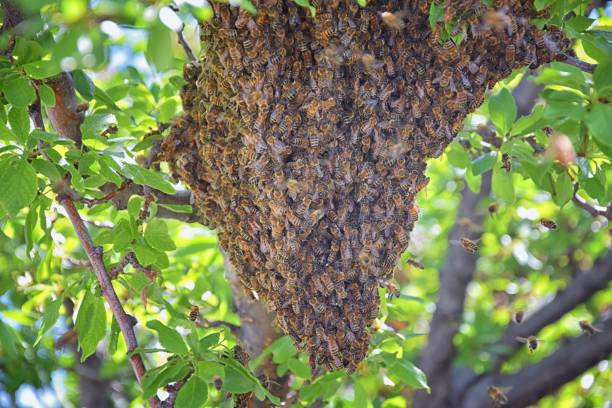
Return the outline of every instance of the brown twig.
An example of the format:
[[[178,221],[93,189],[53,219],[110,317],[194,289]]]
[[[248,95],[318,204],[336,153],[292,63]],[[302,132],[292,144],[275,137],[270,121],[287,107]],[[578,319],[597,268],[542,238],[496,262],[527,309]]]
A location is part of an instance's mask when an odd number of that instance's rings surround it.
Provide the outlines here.
[[[561,58],[560,61],[578,68],[583,71],[589,73],[593,73],[597,66],[580,60],[575,57],[564,52],[554,39],[550,35],[549,33],[546,33],[544,37],[545,44],[549,51],[557,55]]]
[[[602,216],[607,219],[612,221],[612,204],[608,205],[608,207],[600,209],[596,208],[592,205],[587,202],[581,197],[578,194],[579,185],[575,183],[574,188],[574,193],[572,199],[575,205],[583,209],[593,216],[593,217]]]
[[[183,34],[184,28],[184,23],[181,28],[177,33],[178,40],[185,52],[189,60],[192,62],[196,61],[196,58],[190,46],[185,39]]]
[[[66,212],[66,214],[72,224],[76,234],[90,261],[94,273],[100,286],[102,295],[105,299],[111,310],[119,326],[125,340],[127,347],[129,353],[137,349],[138,345],[134,329],[137,322],[134,317],[126,313],[113,287],[102,258],[102,249],[94,246],[92,239],[72,199],[67,196],[63,195],[58,200]],[[141,382],[146,370],[140,354],[134,353],[129,358],[132,367],[138,381]],[[149,400],[150,405],[155,408],[159,407],[159,401],[156,396]]]

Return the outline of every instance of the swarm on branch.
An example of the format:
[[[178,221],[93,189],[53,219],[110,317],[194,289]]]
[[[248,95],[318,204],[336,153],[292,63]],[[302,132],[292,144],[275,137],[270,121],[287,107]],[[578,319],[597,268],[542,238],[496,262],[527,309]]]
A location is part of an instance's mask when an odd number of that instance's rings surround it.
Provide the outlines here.
[[[426,158],[438,156],[461,128],[465,116],[483,102],[486,89],[511,73],[512,69],[527,65],[534,67],[562,56],[569,43],[557,30],[549,36],[527,23],[536,14],[526,2],[508,1],[504,12],[488,9],[478,0],[461,2],[448,17],[469,33],[461,44],[440,40],[441,22],[431,31],[428,20],[429,2],[374,1],[361,10],[354,0],[316,2],[317,16],[314,20],[292,2],[271,0],[259,3],[257,17],[215,2],[215,20],[202,26],[202,38],[209,50],[201,61],[185,66],[186,85],[182,95],[186,115],[176,122],[162,148],[176,175],[191,186],[202,222],[218,230],[220,243],[230,256],[245,289],[263,299],[276,314],[279,325],[299,347],[310,354],[312,364],[354,369],[366,354],[369,341],[368,329],[378,312],[378,287],[392,276],[395,263],[406,246],[417,215],[413,197],[428,183],[424,174]]]

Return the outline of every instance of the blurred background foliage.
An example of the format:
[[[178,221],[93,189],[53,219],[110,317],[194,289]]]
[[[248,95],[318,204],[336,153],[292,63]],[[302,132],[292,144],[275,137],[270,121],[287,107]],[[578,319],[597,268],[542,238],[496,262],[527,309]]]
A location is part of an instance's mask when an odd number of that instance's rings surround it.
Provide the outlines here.
[[[585,14],[589,1],[535,1],[541,7],[551,7],[551,20],[576,40],[575,53],[585,61],[599,65],[593,76],[560,62],[535,72],[519,71],[491,90],[489,100],[468,119],[464,130],[443,156],[429,163],[430,184],[419,196],[420,218],[412,236],[412,243],[396,273],[402,296],[383,302],[368,360],[355,374],[312,372],[304,355],[298,353],[287,337],[281,337],[244,367],[231,353],[236,341],[230,328],[241,323],[233,309],[231,289],[224,276],[224,265],[214,232],[198,224],[156,219],[157,203],[142,227],[137,224],[143,199],[134,196],[123,211],[107,202],[78,206],[97,245],[104,247],[106,263],[112,268],[130,251],[157,276],[152,279],[141,270],[129,267],[114,283],[125,308],[138,319],[137,334],[150,371],[141,390],[132,375],[123,341],[86,262],[86,256],[51,189],[69,172],[73,189],[82,197],[101,198],[103,184],[121,185],[126,178],[170,194],[177,189],[164,166],[144,170],[140,166],[152,146],[163,137],[171,120],[181,112],[182,67],[188,60],[176,37],[181,30],[197,56],[200,52],[197,23],[212,18],[212,9],[205,0],[174,2],[133,0],[31,0],[18,3],[27,18],[18,26],[12,57],[0,56],[0,83],[3,94],[0,109],[0,240],[0,406],[80,406],[79,382],[90,375],[102,384],[115,406],[140,406],[154,393],[164,396],[163,386],[194,370],[196,402],[210,406],[232,406],[230,395],[251,392],[264,399],[266,379],[252,373],[264,358],[272,358],[280,375],[291,373],[290,387],[300,393],[293,403],[307,407],[319,399],[338,407],[409,407],[415,389],[426,387],[424,376],[414,365],[425,342],[439,287],[438,272],[446,261],[449,230],[458,223],[457,212],[464,187],[478,192],[483,173],[493,171],[493,192],[476,209],[486,217],[481,225],[464,224],[465,230],[483,231],[474,281],[469,284],[464,318],[454,342],[458,351],[456,362],[482,374],[490,369],[495,343],[516,310],[534,311],[567,285],[578,270],[588,270],[610,245],[609,225],[604,217],[594,217],[572,202],[575,184],[581,197],[595,207],[609,205],[612,196],[611,163],[612,20],[604,5]],[[84,150],[52,133],[31,128],[26,108],[39,97],[44,107],[54,106],[55,96],[41,81],[64,71],[72,71],[80,101],[90,103],[82,128]],[[578,320],[596,320],[612,303],[612,291],[602,291],[538,335],[545,340],[536,354],[523,349],[502,366],[502,372],[513,372],[553,352],[566,337],[579,336]],[[539,407],[602,407],[612,399],[612,376],[608,359],[538,403]],[[518,120],[511,91],[524,79],[544,86],[533,112]],[[545,132],[567,136],[578,158],[564,165],[557,156],[535,155],[528,140],[534,140],[550,152],[552,142]],[[206,322],[227,322],[198,328],[187,317],[194,304]],[[80,358],[99,359],[98,372],[85,371]],[[0,49],[10,48],[13,32],[2,32]],[[538,223],[543,218],[555,220],[559,228],[550,231]],[[512,156],[512,171],[502,169],[502,152]],[[165,205],[177,213],[190,213],[190,206]],[[406,262],[410,259],[421,261],[423,270]],[[491,204],[499,206],[493,215],[487,210]],[[575,14],[568,21],[561,18],[571,11]],[[494,135],[482,136],[486,126]]]

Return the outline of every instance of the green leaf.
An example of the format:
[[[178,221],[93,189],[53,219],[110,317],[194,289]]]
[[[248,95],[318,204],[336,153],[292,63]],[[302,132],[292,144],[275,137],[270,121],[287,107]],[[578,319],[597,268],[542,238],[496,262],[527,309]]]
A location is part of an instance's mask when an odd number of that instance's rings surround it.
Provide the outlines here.
[[[79,69],[72,72],[72,76],[74,83],[75,88],[84,99],[88,101],[92,100],[94,97],[95,86],[93,82],[86,73],[82,70]]]
[[[8,102],[16,107],[26,107],[36,99],[36,93],[34,87],[27,78],[21,76],[17,76],[5,81],[3,88],[3,92]]]
[[[181,335],[175,330],[166,326],[157,320],[152,320],[147,323],[147,327],[158,332],[158,339],[161,345],[167,350],[172,353],[180,355],[186,355],[188,351],[187,347]]]
[[[103,298],[98,295],[94,295],[91,291],[87,290],[79,309],[75,324],[75,329],[78,335],[79,345],[82,351],[81,362],[94,353],[99,342],[104,338],[106,331],[106,313]]]
[[[612,106],[601,104],[595,104],[590,112],[588,113],[586,122],[594,138],[600,143],[605,146],[612,147]]]
[[[598,65],[594,72],[593,79],[596,87],[600,92],[606,88],[612,87],[612,59]]]
[[[48,107],[52,107],[56,105],[56,100],[55,95],[52,89],[52,88],[45,84],[41,84],[38,90],[40,98],[43,104]]]
[[[137,165],[130,164],[126,164],[122,170],[122,171],[127,177],[131,177],[136,184],[147,185],[168,194],[175,194],[176,191],[172,185],[162,177],[160,173],[154,171]]]
[[[206,403],[208,396],[208,384],[201,379],[197,375],[192,375],[190,379],[183,385],[178,394],[175,403],[175,407],[180,408],[200,408]]]
[[[200,352],[203,352],[218,344],[220,339],[220,334],[218,333],[213,333],[202,338],[199,342],[199,346]]]
[[[117,123],[115,116],[112,114],[96,112],[94,114],[88,115],[80,126],[83,138],[84,139],[95,139],[105,141],[101,135],[108,127]]]
[[[38,190],[36,178],[36,173],[32,166],[25,160],[19,160],[14,157],[10,157],[0,161],[0,208],[6,213],[12,216],[16,215],[19,210],[29,205],[35,198]]]
[[[174,98],[170,98],[164,100],[159,107],[159,119],[158,117],[159,122],[166,123],[170,121],[175,115],[178,104]]]
[[[140,196],[131,196],[128,202],[127,211],[128,209],[128,214],[135,219],[137,219],[138,218],[144,202],[144,198]]]
[[[223,386],[227,391],[233,393],[237,394],[246,393],[250,392],[254,390],[255,384],[251,378],[241,371],[231,366],[225,366],[225,380]]]
[[[240,0],[240,7],[247,11],[248,12],[254,15],[258,13],[257,12],[256,8],[250,0]]]
[[[497,152],[490,152],[482,155],[475,159],[472,163],[472,173],[476,176],[480,175],[489,170],[494,166],[497,161]]]
[[[124,251],[131,243],[135,238],[132,232],[132,230],[128,221],[122,218],[113,229],[113,247],[115,251],[120,252]]]
[[[299,377],[307,379],[311,379],[311,369],[309,365],[303,361],[295,358],[290,358],[288,361],[288,366],[291,371]]]
[[[438,21],[440,21],[443,15],[444,15],[445,9],[443,2],[439,5],[435,3],[437,2],[432,2],[430,7],[429,16],[429,23],[432,28],[436,25]]]
[[[116,353],[120,331],[119,325],[118,325],[117,321],[113,315],[110,331],[110,334],[108,342],[108,347],[107,349],[110,356],[114,355]]]
[[[468,167],[470,163],[470,158],[465,148],[460,144],[456,140],[449,145],[446,151],[449,163],[455,167],[464,169]]]
[[[87,10],[88,6],[87,0],[61,0],[61,16],[65,19],[67,23],[73,23],[77,21],[84,16]]]
[[[4,323],[0,318],[0,349],[2,349],[6,355],[12,358],[16,358],[18,354],[17,353],[17,340],[14,333],[12,328]]]
[[[555,190],[556,194],[554,197],[555,203],[561,207],[567,203],[571,199],[573,195],[573,185],[572,181],[566,170],[557,177],[555,185]]]
[[[425,389],[429,393],[431,391],[427,383],[426,375],[417,367],[409,361],[405,359],[397,359],[389,368],[390,373],[400,382],[407,384],[417,389]]]
[[[18,141],[24,145],[30,130],[30,121],[28,113],[26,108],[15,106],[13,106],[10,110],[8,114],[8,118],[11,128],[15,135],[19,137]]]
[[[40,129],[36,128],[31,132],[29,136],[34,139],[42,141],[46,143],[52,144],[54,145],[59,143],[60,141],[59,135],[55,133],[47,132],[43,131]]]
[[[500,168],[496,168],[493,170],[492,181],[492,190],[495,195],[506,203],[510,204],[514,202],[515,198],[514,183],[513,185],[511,174]]]
[[[52,182],[57,182],[62,179],[62,175],[58,169],[56,165],[44,159],[36,159],[32,160],[32,165],[37,172],[37,173],[42,174],[48,178]]]
[[[154,264],[158,261],[159,257],[159,253],[155,250],[145,244],[139,243],[135,243],[133,247],[134,252],[139,263],[145,266],[149,266]]]
[[[307,8],[310,12],[312,17],[314,18],[316,15],[316,8],[313,6],[312,5],[309,0],[293,0],[295,3],[302,7]]]
[[[144,235],[145,241],[152,247],[159,250],[164,251],[168,251],[176,249],[176,247],[173,241],[169,235],[166,223],[162,220],[158,219],[153,219],[147,223],[146,229]]]
[[[147,60],[159,71],[163,71],[169,67],[172,59],[171,41],[170,30],[157,19],[153,25],[149,28],[149,36],[145,53]]]
[[[149,398],[155,395],[157,390],[169,383],[185,377],[189,372],[189,368],[183,360],[179,358],[172,358],[167,365],[163,366],[163,370],[157,372],[157,375],[148,377],[146,383],[143,380],[143,398]]]
[[[36,61],[29,63],[25,64],[23,67],[26,73],[33,79],[44,79],[52,77],[57,75],[62,72],[60,65],[51,61],[50,61],[44,60],[46,61]]]
[[[62,304],[63,297],[59,296],[54,300],[50,297],[46,300],[44,308],[43,316],[43,320],[39,330],[37,338],[34,344],[35,347],[42,338],[42,337],[50,328],[54,326],[57,321],[59,317],[59,311]]]
[[[516,119],[517,111],[516,101],[510,92],[506,88],[502,88],[502,90],[496,95],[490,98],[488,106],[489,106],[490,119],[497,128],[500,133],[504,134],[510,130],[515,119]]]
[[[96,85],[95,89],[94,94],[95,99],[100,101],[103,103],[110,109],[118,111],[122,111],[121,110],[115,103],[111,97],[104,91],[98,87]]]

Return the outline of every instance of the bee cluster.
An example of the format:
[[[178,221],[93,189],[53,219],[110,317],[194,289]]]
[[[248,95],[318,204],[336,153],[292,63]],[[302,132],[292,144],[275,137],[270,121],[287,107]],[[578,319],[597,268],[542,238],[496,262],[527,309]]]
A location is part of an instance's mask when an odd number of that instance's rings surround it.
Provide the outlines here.
[[[186,84],[182,93],[185,115],[174,124],[170,137],[164,141],[165,156],[176,175],[192,188],[196,206],[205,224],[218,230],[220,245],[228,254],[246,290],[275,310],[279,326],[311,357],[311,364],[353,370],[366,354],[369,341],[369,329],[377,315],[379,303],[378,287],[386,285],[402,252],[406,249],[418,212],[414,204],[416,193],[426,186],[425,159],[438,156],[462,127],[463,118],[483,102],[485,90],[520,66],[544,64],[553,58],[544,43],[544,33],[528,24],[528,18],[534,17],[531,1],[497,1],[494,8],[488,8],[479,1],[462,1],[443,17],[467,33],[460,45],[439,39],[443,21],[432,30],[427,19],[431,1],[371,1],[361,9],[354,0],[310,1],[317,10],[316,18],[289,0],[256,0],[257,16],[216,2],[214,20],[201,26],[202,59],[185,67]]]

